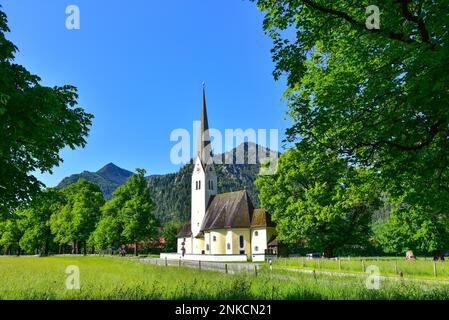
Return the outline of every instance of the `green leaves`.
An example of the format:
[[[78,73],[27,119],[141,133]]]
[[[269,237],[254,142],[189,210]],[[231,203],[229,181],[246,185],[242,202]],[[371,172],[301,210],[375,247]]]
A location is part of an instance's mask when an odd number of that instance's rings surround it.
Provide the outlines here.
[[[448,29],[449,0],[428,2],[418,1],[381,1],[376,3],[381,13],[380,30],[367,30],[364,26],[366,6],[373,4],[368,1],[332,1],[316,0],[282,1],[258,0],[258,7],[266,13],[264,28],[274,41],[273,60],[276,64],[275,78],[285,75],[289,81],[286,96],[289,108],[288,113],[295,123],[287,131],[288,141],[300,143],[302,150],[332,150],[337,158],[350,160],[351,165],[369,170],[372,174],[364,181],[370,185],[381,182],[381,188],[388,196],[390,201],[397,203],[399,199],[412,208],[430,216],[436,213],[436,218],[443,219],[449,215],[449,87],[449,48]],[[288,37],[293,31],[297,37]]]
[[[328,255],[332,255],[332,251],[345,245],[362,244],[367,242],[370,233],[369,226],[372,214],[379,204],[379,190],[365,184],[370,172],[366,170],[350,166],[348,162],[337,157],[335,153],[320,149],[314,150],[297,148],[287,150],[280,158],[276,175],[261,177],[255,182],[260,190],[260,197],[261,205],[272,213],[272,218],[277,224],[278,238],[284,241],[296,243],[304,240],[311,248],[326,251]]]
[[[62,160],[59,155],[59,151],[67,146],[73,148],[84,147],[86,143],[85,138],[88,134],[92,122],[93,116],[76,106],[78,97],[75,87],[67,85],[53,88],[41,86],[39,77],[31,74],[23,67],[13,63],[14,54],[17,49],[10,41],[6,40],[4,33],[8,31],[6,15],[0,11],[0,152],[0,186],[0,203],[6,209],[10,210],[22,201],[26,201],[41,190],[41,184],[30,173],[35,171],[50,172],[53,167],[59,165]]]
[[[98,247],[104,249],[110,246],[117,246],[127,243],[132,243],[153,238],[157,235],[159,225],[159,221],[154,217],[154,204],[150,194],[149,186],[145,178],[145,170],[141,169],[136,169],[137,173],[129,178],[126,183],[118,188],[113,194],[113,198],[106,203],[102,209],[102,217],[92,237],[92,239]]]

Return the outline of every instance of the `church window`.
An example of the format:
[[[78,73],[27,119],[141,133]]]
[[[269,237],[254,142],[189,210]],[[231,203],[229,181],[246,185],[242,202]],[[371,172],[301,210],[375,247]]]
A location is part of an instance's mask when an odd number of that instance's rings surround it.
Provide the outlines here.
[[[230,250],[231,248],[231,247],[230,243],[227,243],[227,249]]]
[[[198,181],[198,188],[200,191],[201,187],[201,181]]]
[[[256,253],[257,252],[259,248],[258,247],[257,245],[255,248]]]
[[[243,250],[244,246],[244,236],[242,235],[241,234],[239,238],[239,242],[240,248],[242,248]]]
[[[209,251],[210,249],[210,247],[208,243],[206,246],[206,250]]]
[[[213,236],[213,241],[216,242],[216,236]]]
[[[196,190],[198,190],[198,181],[196,181]]]
[[[209,171],[212,171],[214,169],[211,167],[210,166]]]
[[[255,231],[254,235],[257,236],[258,236],[258,231]]]

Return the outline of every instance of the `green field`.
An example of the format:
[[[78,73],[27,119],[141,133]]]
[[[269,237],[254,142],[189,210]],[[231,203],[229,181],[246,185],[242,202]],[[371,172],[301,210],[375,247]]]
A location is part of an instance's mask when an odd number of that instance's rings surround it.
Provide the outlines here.
[[[373,265],[379,268],[380,275],[385,276],[398,276],[401,271],[404,278],[430,279],[449,280],[449,261],[436,261],[434,267],[434,261],[430,259],[420,258],[413,261],[408,261],[403,258],[397,259],[392,257],[380,258],[367,257],[361,258],[340,258],[340,262],[336,259],[307,259],[299,257],[297,258],[284,258],[273,260],[273,264],[274,268],[292,268],[310,270],[318,270],[339,272],[348,273],[364,273],[369,266]],[[436,275],[434,268],[436,268]]]
[[[315,278],[311,275],[278,270],[271,273],[267,270],[260,272],[256,278],[253,274],[231,275],[210,271],[173,267],[157,266],[117,257],[49,257],[45,258],[29,257],[0,257],[0,299],[196,299],[200,300],[207,299],[449,299],[449,284],[422,284],[402,281],[382,281],[380,290],[366,289],[365,278],[338,277],[319,275]],[[65,270],[68,265],[77,265],[80,271],[80,290],[68,290],[65,285],[66,277]]]

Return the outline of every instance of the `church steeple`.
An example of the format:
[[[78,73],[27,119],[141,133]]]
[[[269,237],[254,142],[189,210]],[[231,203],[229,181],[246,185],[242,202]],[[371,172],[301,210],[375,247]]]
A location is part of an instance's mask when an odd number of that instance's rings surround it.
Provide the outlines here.
[[[203,165],[210,164],[212,159],[212,154],[210,138],[208,121],[206,103],[205,86],[205,82],[203,82],[202,106],[200,130],[198,140],[197,150],[197,154],[199,155]]]

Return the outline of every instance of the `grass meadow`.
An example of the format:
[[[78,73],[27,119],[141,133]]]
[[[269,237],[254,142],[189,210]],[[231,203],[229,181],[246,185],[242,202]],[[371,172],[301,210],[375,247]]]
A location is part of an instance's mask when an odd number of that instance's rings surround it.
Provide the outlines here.
[[[429,279],[449,280],[449,261],[436,261],[434,267],[434,261],[428,258],[420,258],[408,261],[403,258],[397,259],[393,257],[383,258],[340,258],[340,262],[336,259],[306,259],[302,257],[296,258],[284,258],[273,260],[273,268],[293,268],[309,270],[318,270],[338,272],[349,273],[365,273],[366,269],[371,265],[378,266],[381,276],[392,276],[397,277],[400,272],[403,273],[404,278]],[[436,268],[436,275],[434,268]]]
[[[158,266],[118,257],[84,257],[67,256],[63,257],[0,257],[0,299],[14,300],[19,299],[33,300],[88,299],[150,300],[171,299],[204,300],[213,299],[233,300],[246,299],[385,299],[449,299],[449,284],[427,284],[404,281],[382,281],[379,290],[367,289],[365,278],[327,276],[296,273],[280,270],[268,271],[266,268],[259,273],[257,277],[253,274],[230,274],[172,266]],[[78,266],[80,271],[80,289],[70,290],[66,288],[66,268],[70,265]]]

